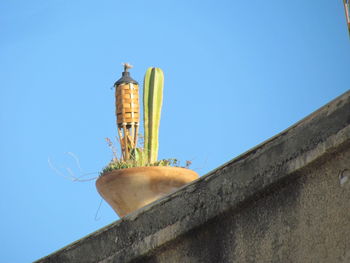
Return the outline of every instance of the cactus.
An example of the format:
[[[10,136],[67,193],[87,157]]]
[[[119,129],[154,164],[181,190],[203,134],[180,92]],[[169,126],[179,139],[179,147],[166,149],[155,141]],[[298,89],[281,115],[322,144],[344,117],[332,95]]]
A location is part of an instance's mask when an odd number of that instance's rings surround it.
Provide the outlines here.
[[[134,167],[139,167],[146,166],[147,164],[146,156],[143,154],[145,153],[142,148],[134,148],[132,149],[131,150],[130,155],[131,159],[130,157],[131,162],[136,166]]]
[[[144,115],[144,149],[145,153],[148,157],[148,162],[153,163],[157,161],[158,153],[158,140],[159,128],[161,112],[163,96],[164,75],[161,69],[152,67],[147,69],[144,79],[143,101]]]

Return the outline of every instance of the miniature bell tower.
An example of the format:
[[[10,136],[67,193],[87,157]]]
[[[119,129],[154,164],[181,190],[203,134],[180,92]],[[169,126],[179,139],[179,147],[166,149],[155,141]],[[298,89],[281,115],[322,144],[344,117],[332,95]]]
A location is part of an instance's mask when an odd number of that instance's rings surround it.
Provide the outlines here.
[[[122,77],[114,84],[115,90],[116,112],[118,132],[121,147],[123,158],[125,161],[130,159],[130,153],[132,149],[136,148],[137,144],[139,125],[139,116],[140,112],[139,97],[139,87],[137,82],[131,78],[129,70],[132,66],[128,63],[124,63],[124,70],[122,73]]]

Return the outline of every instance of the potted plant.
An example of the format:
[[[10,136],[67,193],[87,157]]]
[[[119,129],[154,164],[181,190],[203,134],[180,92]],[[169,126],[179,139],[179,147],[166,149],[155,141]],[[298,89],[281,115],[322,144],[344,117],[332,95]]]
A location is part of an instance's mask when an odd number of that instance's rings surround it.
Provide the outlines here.
[[[198,178],[198,174],[187,167],[177,167],[178,163],[176,159],[172,159],[158,160],[158,137],[163,95],[164,75],[160,68],[149,68],[146,72],[144,79],[143,92],[143,107],[144,111],[143,115],[144,133],[144,147],[138,147],[139,113],[140,113],[138,87],[138,83],[130,77],[128,69],[132,67],[128,64],[124,64],[124,71],[121,78],[115,83],[116,109],[117,122],[119,142],[121,149],[121,155],[119,159],[114,149],[114,157],[110,163],[104,169],[99,177],[96,181],[96,186],[99,193],[112,207],[117,214],[121,217],[152,202],[186,184]]]

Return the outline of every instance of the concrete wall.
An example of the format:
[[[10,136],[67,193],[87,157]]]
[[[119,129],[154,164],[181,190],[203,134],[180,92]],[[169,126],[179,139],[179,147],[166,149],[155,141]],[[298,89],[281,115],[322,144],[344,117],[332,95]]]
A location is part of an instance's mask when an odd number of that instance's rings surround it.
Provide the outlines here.
[[[138,262],[294,262],[350,262],[350,169],[350,153],[349,146],[348,149],[332,154],[325,160],[320,161],[311,166],[293,174],[292,178],[283,182],[264,193],[244,202],[240,205],[210,220],[198,228],[194,229]],[[343,170],[343,176],[349,176],[347,181],[338,179]]]
[[[218,168],[209,174],[150,205],[36,262],[222,262],[350,262],[350,91],[343,95],[285,131]]]

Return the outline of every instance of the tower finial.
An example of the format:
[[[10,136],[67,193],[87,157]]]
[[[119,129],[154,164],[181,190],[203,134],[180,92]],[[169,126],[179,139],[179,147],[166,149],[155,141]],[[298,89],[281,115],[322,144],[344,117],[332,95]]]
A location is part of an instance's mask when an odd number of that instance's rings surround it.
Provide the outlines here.
[[[124,72],[128,72],[128,68],[129,69],[133,67],[131,64],[127,63],[123,63],[124,68]]]

